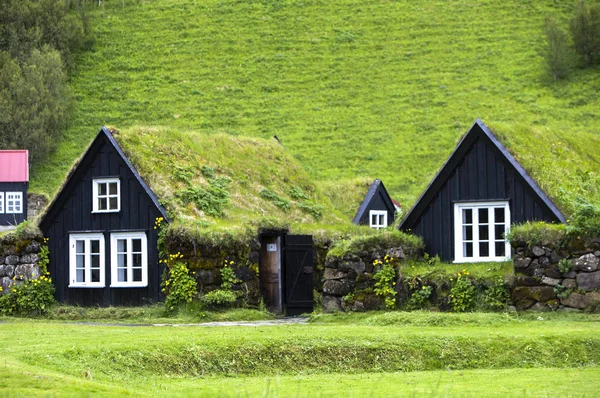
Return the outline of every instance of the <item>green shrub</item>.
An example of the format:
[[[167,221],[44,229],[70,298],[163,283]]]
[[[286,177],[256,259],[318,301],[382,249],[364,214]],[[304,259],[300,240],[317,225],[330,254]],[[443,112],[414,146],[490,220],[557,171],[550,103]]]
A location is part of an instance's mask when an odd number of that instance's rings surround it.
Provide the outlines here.
[[[205,294],[201,299],[202,303],[203,303],[212,309],[221,309],[230,308],[234,306],[238,297],[232,291],[228,290],[218,289]]]
[[[558,248],[564,246],[566,239],[566,226],[563,224],[551,224],[543,222],[527,222],[522,224],[512,226],[509,232],[506,236],[513,246],[517,246],[521,244],[527,244],[529,247],[534,246],[542,246]]]
[[[558,298],[564,299],[570,297],[568,296],[572,293],[573,289],[569,288],[567,288],[561,284],[557,284],[554,288],[554,292]]]
[[[408,302],[408,307],[413,310],[425,308],[430,298],[433,291],[432,287],[428,285],[423,285],[421,288],[413,292]]]
[[[570,27],[575,48],[581,57],[584,66],[590,66],[600,61],[600,5],[589,5],[583,0],[578,3],[575,10],[575,14],[571,21]]]
[[[476,290],[471,281],[468,277],[469,273],[465,270],[457,274],[456,282],[451,289],[450,295],[452,308],[455,312],[464,312],[472,308],[474,303]]]
[[[569,220],[566,229],[568,235],[575,238],[584,238],[582,239],[596,238],[600,237],[600,205],[596,204],[592,204],[580,198],[575,202],[574,209]]]
[[[225,266],[220,270],[222,281],[221,288],[224,290],[231,290],[234,284],[241,282],[235,275],[235,273],[231,267],[234,266],[234,261],[229,261],[225,260]]]
[[[386,255],[383,262],[380,260],[374,260],[373,264],[377,267],[381,267],[372,278],[376,281],[374,290],[375,294],[383,299],[387,309],[391,309],[395,308],[396,302],[396,297],[397,293],[394,288],[396,276],[394,265],[395,259]]]
[[[554,18],[546,18],[545,25],[546,47],[543,53],[544,59],[548,70],[552,76],[554,81],[566,76],[572,68],[572,62],[573,56],[567,35],[558,25]]]
[[[495,283],[488,288],[485,293],[484,300],[487,307],[492,310],[498,310],[500,311],[506,309],[510,301],[510,293],[509,288],[506,283],[502,279],[498,279]]]
[[[48,309],[55,303],[54,296],[55,289],[49,276],[45,274],[36,279],[30,279],[21,284],[13,286],[10,292],[0,297],[0,313],[7,315],[16,314],[26,315],[43,314],[47,313]]]
[[[165,305],[168,310],[172,310],[184,303],[190,303],[197,292],[197,281],[190,273],[188,267],[184,264],[178,261],[181,255],[177,253],[176,255],[172,255],[175,262],[169,269],[166,280],[163,283],[163,291],[166,295]]]
[[[571,271],[572,269],[572,264],[571,260],[564,258],[566,259],[561,259],[558,264],[558,268],[561,273],[567,273]]]

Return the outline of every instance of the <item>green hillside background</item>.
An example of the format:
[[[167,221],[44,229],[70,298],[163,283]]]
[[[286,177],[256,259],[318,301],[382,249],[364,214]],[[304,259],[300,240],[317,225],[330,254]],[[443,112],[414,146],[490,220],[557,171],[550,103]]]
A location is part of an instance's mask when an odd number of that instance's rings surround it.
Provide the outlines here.
[[[178,131],[195,130],[203,134],[221,133],[270,139],[277,134],[284,146],[325,190],[335,185],[335,196],[350,214],[354,204],[344,204],[344,180],[349,190],[363,177],[382,179],[393,197],[410,207],[477,117],[482,118],[557,202],[566,210],[577,194],[600,200],[597,184],[600,165],[600,137],[599,108],[600,74],[598,69],[576,69],[567,79],[554,83],[545,71],[540,51],[543,45],[542,21],[551,13],[567,26],[575,1],[434,1],[266,0],[260,1],[190,0],[112,1],[93,8],[91,19],[97,38],[93,50],[82,55],[70,82],[77,101],[75,118],[57,151],[48,162],[32,168],[31,191],[53,195],[73,163],[104,124],[125,130],[133,126],[170,126]]]

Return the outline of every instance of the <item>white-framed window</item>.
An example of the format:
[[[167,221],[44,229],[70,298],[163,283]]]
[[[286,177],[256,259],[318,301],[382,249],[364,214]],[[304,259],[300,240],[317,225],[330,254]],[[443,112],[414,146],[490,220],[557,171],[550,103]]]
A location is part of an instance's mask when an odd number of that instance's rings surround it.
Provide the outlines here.
[[[99,233],[83,233],[81,234],[71,234],[69,239],[70,245],[70,282],[69,287],[105,287],[105,243],[103,234]]]
[[[511,248],[509,243],[504,237],[510,226],[510,209],[507,201],[499,201],[495,202],[456,203],[454,207],[455,239],[455,262],[504,261],[511,258]]]
[[[146,233],[142,232],[111,233],[111,287],[143,287],[147,286],[148,280],[147,241]]]
[[[120,182],[119,178],[105,178],[101,179],[93,179],[93,212],[116,212],[120,211]]]
[[[6,192],[5,197],[6,202],[6,206],[5,213],[8,214],[21,214],[23,211],[23,205],[22,207],[23,197],[22,192]]]
[[[369,213],[369,227],[377,229],[386,228],[388,224],[387,223],[387,218],[388,212],[384,210],[383,211],[379,210],[371,210]]]
[[[3,213],[4,213],[4,193],[2,192],[0,192],[0,214]]]

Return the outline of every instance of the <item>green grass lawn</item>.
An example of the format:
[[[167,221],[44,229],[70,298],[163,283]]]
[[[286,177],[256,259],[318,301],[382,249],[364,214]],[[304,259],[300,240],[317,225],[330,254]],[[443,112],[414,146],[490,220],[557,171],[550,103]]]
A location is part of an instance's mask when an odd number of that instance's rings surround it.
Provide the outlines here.
[[[600,384],[596,376],[600,359],[600,324],[598,316],[581,314],[537,314],[533,315],[477,314],[478,322],[471,322],[469,314],[432,314],[416,313],[390,313],[396,321],[382,320],[382,314],[359,315],[354,319],[321,316],[309,324],[265,327],[188,327],[104,326],[33,320],[5,319],[0,325],[0,342],[3,348],[1,393],[7,395],[82,395],[137,395],[281,396],[386,396],[394,395],[471,396],[594,396]]]
[[[544,72],[540,54],[544,16],[554,14],[566,26],[574,1],[442,1],[418,2],[381,0],[373,1],[267,0],[254,2],[174,0],[136,1],[107,0],[93,10],[90,18],[98,39],[92,51],[81,56],[70,83],[77,101],[74,120],[55,156],[32,169],[31,191],[53,195],[71,165],[103,124],[123,129],[138,125],[168,126],[183,131],[190,128],[207,134],[220,133],[268,138],[277,133],[286,148],[319,180],[339,182],[365,176],[382,178],[394,197],[409,205],[418,196],[476,118],[481,117],[500,133],[509,147],[522,154],[518,158],[556,198],[562,185],[571,196],[561,199],[561,205],[581,191],[598,199],[598,190],[583,189],[589,171],[597,171],[600,160],[594,149],[600,145],[598,118],[598,70],[577,70],[567,79],[554,84]]]

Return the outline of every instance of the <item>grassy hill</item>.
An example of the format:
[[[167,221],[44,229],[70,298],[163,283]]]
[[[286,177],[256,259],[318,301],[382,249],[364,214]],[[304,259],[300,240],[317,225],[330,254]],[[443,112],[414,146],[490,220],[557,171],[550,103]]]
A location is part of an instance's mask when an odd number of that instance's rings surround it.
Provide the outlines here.
[[[70,84],[78,100],[75,119],[57,153],[49,162],[33,167],[31,190],[52,195],[74,160],[104,123],[124,130],[136,125],[168,125],[181,132],[194,129],[207,136],[220,133],[268,138],[276,134],[314,179],[341,184],[365,176],[381,178],[392,195],[407,206],[415,200],[477,116],[491,124],[523,164],[564,208],[589,180],[600,167],[598,151],[600,74],[598,70],[576,70],[568,79],[554,84],[545,73],[540,52],[544,16],[553,14],[566,25],[575,1],[556,0],[534,1],[370,1],[266,0],[249,2],[176,0],[128,1],[106,0],[90,14],[97,38],[94,50],[83,55]],[[573,174],[578,186],[569,191]]]

